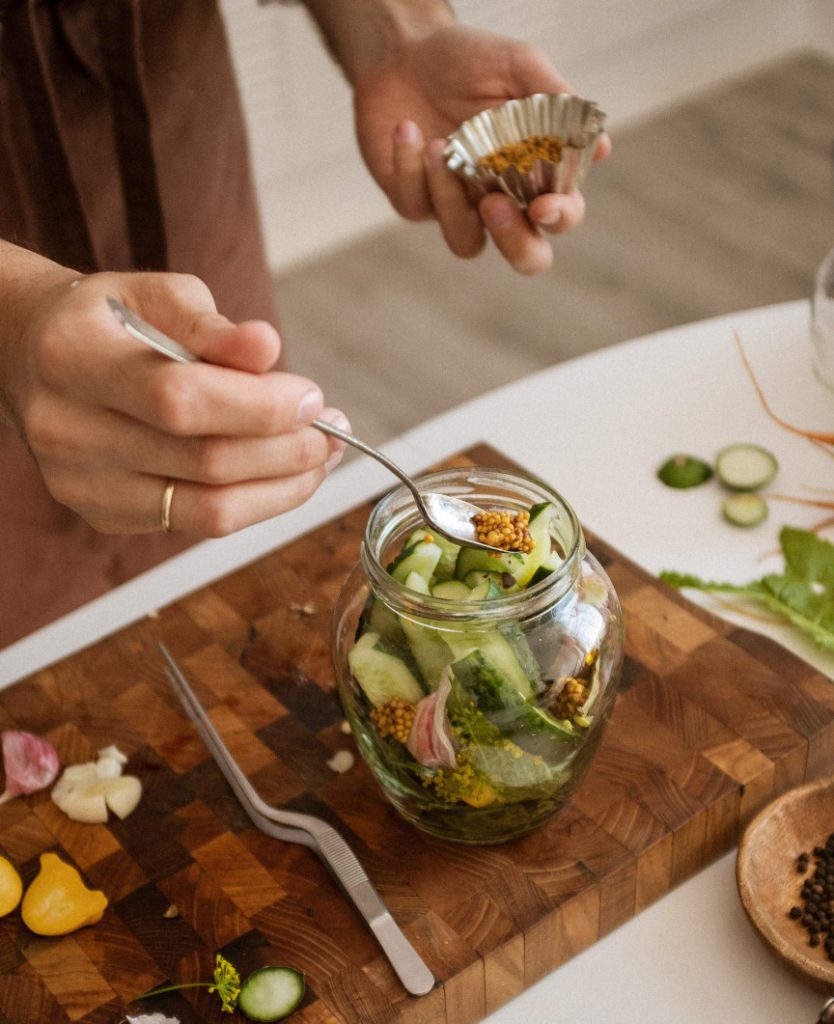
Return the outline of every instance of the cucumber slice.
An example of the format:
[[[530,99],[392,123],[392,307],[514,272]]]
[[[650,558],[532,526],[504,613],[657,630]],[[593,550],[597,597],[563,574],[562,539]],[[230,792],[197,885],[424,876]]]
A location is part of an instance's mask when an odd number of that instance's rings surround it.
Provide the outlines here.
[[[710,479],[714,473],[711,466],[703,460],[695,456],[684,454],[675,454],[666,460],[657,471],[658,478],[669,487],[680,489],[684,489],[700,485]]]
[[[438,581],[453,579],[457,557],[461,547],[448,539],[424,528],[418,528],[411,533],[407,539],[404,547],[407,548],[419,542],[425,542],[427,538],[441,549],[441,555],[434,569],[434,576]]]
[[[455,578],[466,581],[474,571],[500,574],[507,572],[517,579],[523,570],[525,556],[519,552],[499,552],[493,553],[475,548],[463,547],[458,556],[455,571]]]
[[[536,570],[528,582],[528,586],[532,586],[540,582],[560,567],[563,563],[563,560],[554,550]]]
[[[482,570],[473,570],[467,574],[463,582],[474,590],[486,582],[491,582],[500,594],[505,595],[515,593],[520,589],[514,577],[509,574],[498,572],[489,572]]]
[[[413,658],[427,686],[433,691],[438,687],[442,672],[449,664],[465,657],[476,648],[524,699],[530,697],[536,692],[540,675],[537,664],[534,671],[530,664],[535,661],[523,636],[509,640],[499,629],[477,630],[441,628],[431,622],[403,617],[401,622]]]
[[[576,740],[576,734],[570,724],[555,719],[527,699],[531,694],[521,694],[511,679],[506,676],[490,652],[486,652],[482,649],[475,649],[452,664],[452,672],[457,680],[483,713],[498,726],[504,736],[519,742],[521,735],[547,734],[560,740]]]
[[[446,600],[453,601],[468,601],[472,599],[472,592],[468,586],[463,582],[456,580],[445,580],[435,584],[430,588],[432,596]]]
[[[470,595],[469,600],[476,602],[489,601],[501,596],[504,592],[501,587],[489,578],[482,581],[470,590]]]
[[[758,490],[771,482],[778,471],[778,462],[771,452],[758,445],[741,443],[727,446],[716,455],[716,473],[723,484],[732,490],[744,492]]]
[[[242,982],[237,1007],[248,1019],[259,1022],[273,1022],[281,1020],[294,1011],[300,1005],[305,993],[305,982],[303,974],[289,967],[271,967],[267,966],[254,971]]]
[[[431,690],[437,689],[443,669],[455,659],[440,630],[429,623],[402,617],[401,623],[412,656],[427,687]]]
[[[350,649],[347,657],[349,668],[367,698],[376,708],[395,696],[416,704],[423,696],[423,688],[404,660],[392,653],[377,633],[367,632]]]
[[[750,492],[740,492],[727,497],[722,506],[722,514],[727,521],[736,526],[743,527],[751,527],[759,524],[767,518],[768,508],[766,501],[760,495]]]
[[[426,595],[430,594],[429,583],[418,571],[411,571],[404,581],[404,587]]]
[[[532,507],[530,511],[529,533],[536,544],[530,554],[508,551],[503,551],[494,553],[472,548],[463,547],[458,556],[455,572],[456,579],[466,579],[472,571],[508,573],[514,577],[518,588],[524,588],[539,567],[551,555],[550,523],[553,505],[548,502],[542,502]]]
[[[413,572],[421,576],[428,585],[442,554],[440,546],[433,542],[422,539],[412,544],[408,545],[394,562],[391,568],[391,574],[399,583],[405,583],[408,576]]]
[[[405,643],[405,638],[398,617],[390,608],[379,599],[374,597],[371,601],[366,624],[361,632],[370,631],[378,633],[397,643]]]

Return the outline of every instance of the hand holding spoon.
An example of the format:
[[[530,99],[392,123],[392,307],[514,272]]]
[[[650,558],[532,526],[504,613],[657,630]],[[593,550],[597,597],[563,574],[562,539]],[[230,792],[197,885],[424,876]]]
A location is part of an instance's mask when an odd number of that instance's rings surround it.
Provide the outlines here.
[[[384,454],[350,434],[326,422],[316,419],[311,424],[324,433],[335,437],[376,459],[403,482],[410,490],[423,519],[429,528],[457,544],[489,551],[501,550],[477,539],[473,516],[483,510],[463,500],[439,493],[421,491],[416,482]],[[108,296],[107,301],[111,309],[130,335],[174,360],[182,363],[199,362],[199,358],[140,317],[114,298]]]

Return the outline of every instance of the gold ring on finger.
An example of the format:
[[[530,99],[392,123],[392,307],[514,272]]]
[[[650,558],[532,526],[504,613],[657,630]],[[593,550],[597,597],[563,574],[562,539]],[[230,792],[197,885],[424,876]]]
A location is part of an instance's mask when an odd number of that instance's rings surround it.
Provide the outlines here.
[[[168,481],[164,490],[162,498],[161,517],[161,522],[163,530],[167,533],[172,532],[171,517],[171,510],[176,480],[172,479]]]

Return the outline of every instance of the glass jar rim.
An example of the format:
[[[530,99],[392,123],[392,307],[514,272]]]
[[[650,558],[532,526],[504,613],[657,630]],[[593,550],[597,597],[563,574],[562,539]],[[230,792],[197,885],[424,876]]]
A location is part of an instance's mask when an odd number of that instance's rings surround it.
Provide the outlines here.
[[[477,504],[472,495],[480,487],[484,500],[505,508],[514,503],[520,510],[542,501],[548,501],[556,507],[567,526],[569,538],[561,564],[539,582],[510,594],[502,594],[486,602],[479,602],[475,614],[479,621],[500,619],[509,615],[529,614],[551,605],[571,589],[585,551],[584,535],[576,513],[568,501],[546,482],[521,470],[478,466],[460,466],[416,476],[415,480],[421,487],[463,498]],[[374,590],[393,606],[406,612],[452,622],[473,619],[473,605],[421,593],[406,587],[394,578],[383,563],[381,556],[395,539],[403,538],[423,522],[406,485],[399,485],[388,492],[378,501],[368,519],[360,552],[361,564]]]

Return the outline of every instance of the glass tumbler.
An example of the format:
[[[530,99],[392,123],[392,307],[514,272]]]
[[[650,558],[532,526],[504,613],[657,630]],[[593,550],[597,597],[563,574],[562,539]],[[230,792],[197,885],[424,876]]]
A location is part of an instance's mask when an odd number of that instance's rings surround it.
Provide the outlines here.
[[[812,300],[811,329],[813,348],[813,366],[818,378],[829,387],[834,388],[834,249],[832,249],[820,265],[815,277],[815,286]]]

